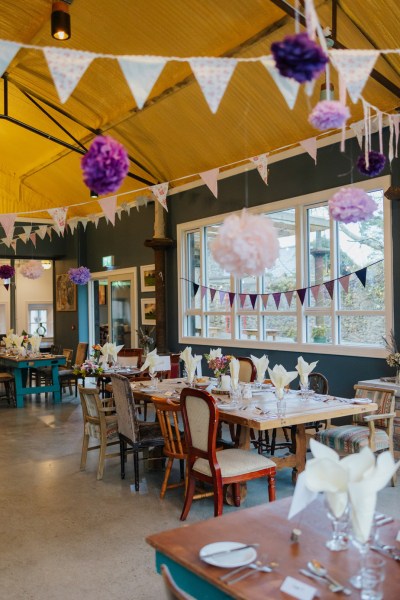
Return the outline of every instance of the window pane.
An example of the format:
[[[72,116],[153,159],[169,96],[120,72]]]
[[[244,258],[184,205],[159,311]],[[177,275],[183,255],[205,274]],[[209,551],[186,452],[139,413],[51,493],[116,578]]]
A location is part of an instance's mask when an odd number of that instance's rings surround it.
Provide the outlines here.
[[[240,279],[239,286],[239,294],[246,294],[246,295],[243,303],[239,295],[238,300],[238,309],[248,310],[252,310],[253,306],[250,298],[248,294],[257,294],[258,288],[258,278],[254,276],[248,276]],[[257,299],[254,305],[257,309]]]
[[[295,316],[279,315],[278,315],[264,317],[264,339],[268,341],[291,342],[297,342],[297,319]]]
[[[207,337],[214,338],[231,338],[231,320],[230,316],[218,315],[208,315],[206,319],[208,333]]]
[[[307,320],[307,341],[311,343],[328,343],[332,342],[331,327],[331,316],[317,315],[319,316],[308,316],[306,320]]]
[[[211,243],[214,241],[219,230],[220,224],[205,227],[206,245],[206,285],[211,288],[218,290],[212,301],[209,292],[206,296],[206,310],[230,310],[229,302],[227,295],[221,304],[220,300],[220,296],[218,292],[220,290],[225,292],[230,290],[230,274],[223,270],[218,263],[215,262],[212,256],[210,248]]]
[[[321,207],[309,208],[307,211],[308,233],[308,285],[311,286],[319,285],[331,279],[330,233],[329,211],[327,206],[319,206]],[[325,287],[321,287],[318,294],[313,295],[311,289],[308,293],[308,305],[311,307],[325,307],[330,306],[331,300],[329,295]]]
[[[259,320],[258,316],[244,315],[239,317],[239,335],[240,339],[258,339],[258,326]]]
[[[187,277],[190,282],[200,283],[201,274],[200,261],[200,231],[187,233]],[[187,293],[187,306],[190,308],[201,308],[201,295],[200,290],[194,297],[192,292],[193,288],[192,285],[186,285]]]
[[[187,335],[190,336],[195,336],[199,337],[202,336],[201,319],[200,315],[192,315],[187,317]]]
[[[355,316],[339,316],[340,332],[340,339],[342,344],[370,345],[385,346],[382,337],[384,335],[385,327],[385,320],[384,316]]]

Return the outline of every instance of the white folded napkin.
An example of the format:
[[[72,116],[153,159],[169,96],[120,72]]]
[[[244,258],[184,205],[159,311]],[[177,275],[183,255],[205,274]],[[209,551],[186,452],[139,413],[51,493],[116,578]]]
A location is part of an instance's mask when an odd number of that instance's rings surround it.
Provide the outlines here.
[[[188,346],[180,353],[180,359],[184,361],[185,365],[189,356],[192,356],[192,348]]]
[[[265,374],[269,364],[269,360],[267,356],[263,355],[260,359],[252,355],[250,355],[250,357],[254,364],[257,372],[257,382],[262,384],[265,378]]]
[[[108,342],[101,347],[101,352],[102,356],[100,358],[100,363],[105,363],[110,361],[111,360],[115,362],[117,362],[117,357],[118,353],[123,347],[123,345],[116,346],[116,345],[117,344]]]
[[[13,332],[13,330],[12,329],[7,332],[7,336],[3,337],[3,342],[4,342],[7,349],[11,348],[12,347],[19,347],[23,344],[24,336],[19,336]]]
[[[29,342],[31,346],[32,351],[36,353],[37,351],[38,353],[40,349],[40,345],[42,338],[42,337],[37,334],[33,334],[29,339]]]
[[[278,392],[278,396],[286,386],[298,376],[298,374],[296,371],[292,372],[288,372],[283,366],[278,364],[274,366],[272,370],[268,368],[269,375],[272,382]]]
[[[210,348],[210,351],[208,355],[209,356],[209,360],[216,358],[218,358],[222,356],[222,352],[221,348],[213,349]]]
[[[308,381],[308,377],[309,375],[314,369],[318,362],[319,361],[311,362],[313,363],[308,363],[304,360],[302,356],[298,356],[298,362],[295,368],[298,372],[300,377],[300,381],[302,385],[307,385]]]
[[[200,363],[202,359],[202,355],[196,355],[194,356],[190,355],[185,362],[185,366],[189,382],[192,383],[199,363]]]
[[[157,349],[155,347],[155,349],[147,354],[144,364],[141,366],[140,370],[143,371],[147,368],[149,369],[149,373],[153,374],[157,371],[157,366],[160,362],[160,358],[157,353]]]
[[[237,358],[232,357],[229,364],[231,380],[231,385],[232,389],[237,389],[239,382],[239,378],[240,362]]]

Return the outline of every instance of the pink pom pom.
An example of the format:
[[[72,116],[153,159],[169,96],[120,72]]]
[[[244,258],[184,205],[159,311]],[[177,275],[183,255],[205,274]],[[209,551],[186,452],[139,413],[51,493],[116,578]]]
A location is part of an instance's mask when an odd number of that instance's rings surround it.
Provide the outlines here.
[[[213,257],[218,264],[227,271],[239,277],[246,275],[262,275],[267,268],[271,268],[279,255],[279,243],[275,227],[269,219],[263,216],[249,214],[244,209],[240,215],[235,214],[227,217],[220,228],[218,235],[210,247]]]
[[[44,273],[44,269],[40,261],[36,260],[29,260],[29,261],[21,265],[20,270],[21,275],[29,279],[33,280],[39,278]]]
[[[309,122],[317,129],[324,130],[340,128],[347,120],[350,116],[349,108],[338,101],[332,100],[322,100],[316,105],[309,116]]]
[[[329,212],[332,219],[345,223],[364,221],[371,217],[377,208],[377,206],[373,199],[363,190],[359,188],[343,188],[328,201]]]

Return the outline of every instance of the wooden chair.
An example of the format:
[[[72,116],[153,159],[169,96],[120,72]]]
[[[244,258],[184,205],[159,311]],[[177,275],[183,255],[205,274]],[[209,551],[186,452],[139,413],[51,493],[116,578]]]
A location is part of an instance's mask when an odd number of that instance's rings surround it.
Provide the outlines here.
[[[99,449],[99,457],[97,475],[98,480],[102,479],[103,475],[105,458],[117,457],[120,453],[112,453],[106,454],[106,447],[118,444],[118,428],[116,416],[110,414],[114,409],[103,406],[97,388],[85,388],[79,385],[79,393],[82,407],[84,431],[80,469],[85,471],[88,451]],[[89,446],[89,442],[91,437],[99,441],[99,445]]]
[[[125,366],[131,366],[140,368],[143,363],[142,356],[143,358],[143,348],[122,348],[118,353],[117,357],[117,361],[120,365]]]
[[[8,406],[16,406],[15,382],[14,376],[10,373],[6,372],[0,372],[0,385],[3,385],[4,387],[5,394],[0,394],[0,397],[5,397],[7,400]]]
[[[195,600],[193,597],[185,592],[179,587],[177,585],[173,579],[171,574],[168,568],[165,564],[161,564],[161,572],[163,579],[165,587],[168,600]]]
[[[139,492],[139,452],[149,448],[160,447],[164,446],[164,440],[160,426],[157,422],[152,422],[140,421],[137,417],[137,408],[134,402],[133,396],[129,381],[127,378],[117,374],[112,374],[111,379],[114,402],[117,416],[120,445],[121,475],[121,479],[125,479],[125,466],[127,450],[127,446],[131,446],[133,453],[135,490]]]
[[[245,383],[251,383],[255,381],[257,372],[254,364],[251,359],[252,358],[246,357],[236,357],[240,364],[239,373],[239,381]]]
[[[221,516],[223,508],[223,486],[229,484],[233,485],[234,504],[240,507],[240,482],[262,477],[268,477],[268,489],[270,502],[275,499],[275,478],[276,468],[275,463],[265,457],[255,453],[237,448],[222,450],[217,454],[216,447],[218,420],[218,410],[214,398],[207,392],[195,389],[186,388],[181,391],[181,402],[186,444],[188,452],[187,466],[188,474],[188,482],[183,510],[180,519],[185,520],[190,510],[195,490],[195,484],[196,480],[210,484],[214,491],[214,516]]]
[[[352,416],[352,424],[348,425],[336,426],[329,425],[325,430],[316,433],[315,439],[320,442],[334,449],[340,456],[359,452],[364,446],[369,446],[373,452],[381,452],[388,449],[393,456],[393,423],[396,416],[395,409],[395,394],[394,390],[355,385],[355,398],[367,398],[378,404],[378,409],[376,413],[371,415],[356,414]],[[393,487],[397,481],[394,475],[391,482]]]
[[[88,343],[79,342],[77,348],[74,364],[79,366],[83,364],[87,358],[88,348]],[[84,380],[80,375],[76,375],[72,372],[71,377],[75,384],[75,396],[77,396],[78,384],[80,379]]]

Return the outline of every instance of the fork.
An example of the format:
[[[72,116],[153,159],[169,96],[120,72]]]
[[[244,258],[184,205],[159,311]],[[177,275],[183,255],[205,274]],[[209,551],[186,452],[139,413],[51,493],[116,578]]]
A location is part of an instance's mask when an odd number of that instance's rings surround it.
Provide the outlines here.
[[[266,565],[261,565],[258,560],[257,562],[248,564],[247,567],[249,571],[243,574],[239,575],[239,577],[234,577],[233,579],[229,579],[225,582],[229,585],[236,583],[240,581],[257,572],[264,572],[269,573],[273,571],[273,569]]]

